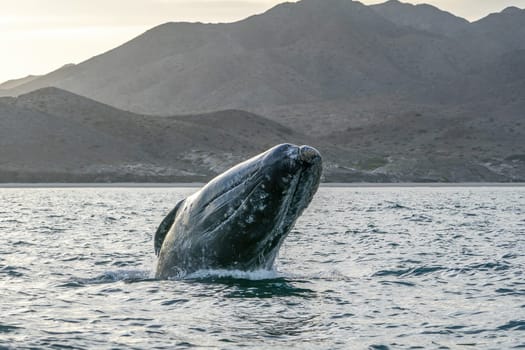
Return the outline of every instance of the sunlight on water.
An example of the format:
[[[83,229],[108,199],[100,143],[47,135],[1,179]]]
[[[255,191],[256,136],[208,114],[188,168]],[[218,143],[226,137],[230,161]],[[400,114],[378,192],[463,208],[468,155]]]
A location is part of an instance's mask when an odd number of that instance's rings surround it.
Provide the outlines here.
[[[283,245],[274,271],[198,271],[180,280],[162,281],[154,280],[155,260],[152,236],[161,220],[179,200],[196,190],[185,188],[124,188],[0,189],[0,285],[2,296],[0,307],[0,348],[126,348],[163,349],[201,347],[228,349],[247,348],[326,349],[458,349],[508,349],[525,347],[525,191],[525,187],[481,188],[322,188]]]

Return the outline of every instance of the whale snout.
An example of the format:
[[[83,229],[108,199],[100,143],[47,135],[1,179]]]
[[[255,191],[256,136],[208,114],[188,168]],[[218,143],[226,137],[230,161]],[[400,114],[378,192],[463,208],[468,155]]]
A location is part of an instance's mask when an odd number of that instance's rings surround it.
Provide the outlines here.
[[[299,146],[287,143],[276,146],[265,153],[261,169],[269,183],[264,186],[279,188],[279,191],[294,189],[298,182],[318,183],[322,172],[322,158],[320,152],[311,146],[305,145]]]
[[[264,160],[265,168],[277,177],[280,177],[286,174],[293,176],[302,171],[312,171],[321,172],[316,170],[322,167],[321,153],[313,147],[306,145],[299,146],[287,143],[276,146],[268,151]]]
[[[321,160],[321,156],[319,152],[314,148],[310,146],[306,145],[304,145],[299,147],[299,160],[307,164],[313,164],[320,161]]]
[[[307,145],[298,146],[292,144],[286,143],[277,146],[271,149],[267,153],[269,158],[272,159],[284,161],[290,161],[295,162],[299,161],[301,163],[312,164],[317,162],[321,160],[321,156],[319,151],[312,147]]]

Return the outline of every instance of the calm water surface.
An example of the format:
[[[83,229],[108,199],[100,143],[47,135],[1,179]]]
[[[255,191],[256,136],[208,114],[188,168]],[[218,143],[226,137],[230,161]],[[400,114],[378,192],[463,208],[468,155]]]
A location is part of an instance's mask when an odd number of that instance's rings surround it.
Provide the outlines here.
[[[161,220],[177,201],[194,192],[194,188],[0,188],[0,348],[145,349],[199,348],[226,349],[252,348],[295,349],[502,349],[525,348],[525,187],[491,188],[466,188],[322,188],[309,208],[300,219],[281,250],[275,271],[241,272],[202,271],[180,281],[159,281],[152,278],[155,263],[152,236]]]

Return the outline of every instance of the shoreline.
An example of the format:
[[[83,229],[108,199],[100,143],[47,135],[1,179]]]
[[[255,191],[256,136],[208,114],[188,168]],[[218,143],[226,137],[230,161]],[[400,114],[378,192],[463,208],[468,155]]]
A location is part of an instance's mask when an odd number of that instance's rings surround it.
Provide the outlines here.
[[[6,188],[198,188],[204,186],[206,183],[0,183],[0,189]],[[470,182],[462,183],[321,183],[320,188],[402,188],[417,187],[422,188],[426,187],[435,188],[460,187],[525,187],[525,183],[521,182],[513,183],[496,183],[488,182],[484,183]]]

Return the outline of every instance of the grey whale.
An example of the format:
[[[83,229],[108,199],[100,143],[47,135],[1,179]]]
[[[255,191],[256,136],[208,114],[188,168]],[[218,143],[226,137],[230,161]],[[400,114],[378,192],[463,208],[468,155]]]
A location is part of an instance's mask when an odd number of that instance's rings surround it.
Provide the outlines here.
[[[280,247],[298,218],[311,201],[319,185],[322,169],[322,161],[319,152],[312,147],[281,144],[235,166],[212,180],[197,192],[178,203],[159,225],[154,238],[154,248],[158,258],[155,278],[163,279],[180,277],[201,269],[233,269],[247,271],[272,268]]]

